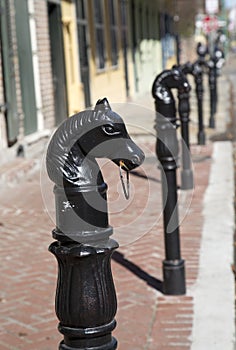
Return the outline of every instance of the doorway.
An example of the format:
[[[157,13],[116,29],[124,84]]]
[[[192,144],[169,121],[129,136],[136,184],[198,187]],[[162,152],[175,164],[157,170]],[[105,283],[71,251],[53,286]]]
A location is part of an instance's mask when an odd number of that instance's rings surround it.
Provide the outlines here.
[[[66,88],[65,62],[64,55],[63,35],[62,32],[61,8],[60,4],[53,2],[48,2],[48,15],[49,27],[50,45],[51,57],[53,80],[54,99],[55,105],[55,121],[56,125],[60,124],[68,115],[68,106]]]
[[[14,61],[13,46],[11,29],[10,14],[10,10],[9,1],[5,0],[1,0],[0,25],[1,54],[2,60],[3,83],[4,95],[4,100],[2,105],[0,105],[1,112],[5,114],[6,121],[7,135],[7,142],[9,147],[13,145],[17,140],[18,133],[19,127],[19,120],[17,110],[16,88],[15,79]]]
[[[77,17],[78,39],[79,51],[80,67],[81,81],[82,81],[84,92],[84,97],[85,107],[91,107],[90,82],[89,62],[88,55],[88,46],[89,48],[88,39],[88,29],[87,10],[86,1],[84,0],[77,0],[76,5],[77,3]]]

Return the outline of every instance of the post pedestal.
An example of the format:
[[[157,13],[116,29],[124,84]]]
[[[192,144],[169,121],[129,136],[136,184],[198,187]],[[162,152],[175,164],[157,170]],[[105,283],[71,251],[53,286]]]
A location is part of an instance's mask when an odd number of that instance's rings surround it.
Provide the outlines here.
[[[118,246],[116,241],[109,239],[104,246],[94,247],[74,242],[55,242],[50,245],[49,250],[56,256],[58,263],[58,279],[56,297],[56,313],[60,322],[58,329],[64,336],[64,340],[60,343],[59,350],[95,350],[112,350],[117,348],[117,343],[115,338],[113,338],[111,333],[116,325],[114,318],[117,308],[116,295],[111,270],[111,257],[113,252]]]
[[[162,194],[163,208],[164,230],[165,252],[165,259],[163,263],[163,293],[169,295],[180,295],[185,294],[185,273],[184,260],[181,259],[180,247],[179,224],[176,175],[178,152],[178,142],[176,132],[176,112],[174,100],[168,104],[156,103],[156,127],[157,133],[156,152],[160,165],[162,181]],[[164,117],[168,114],[172,116],[171,118]]]
[[[180,245],[179,222],[177,189],[176,176],[176,168],[173,161],[173,168],[169,163],[169,169],[162,169],[162,186],[163,202],[164,230],[165,252],[165,259],[163,262],[163,292],[167,295],[182,295],[186,293],[185,274],[185,261],[181,258]]]
[[[164,294],[169,295],[181,295],[185,294],[186,290],[185,283],[185,271],[184,260],[179,259],[181,260],[170,261],[172,260],[164,260],[163,263],[163,274],[164,278],[163,289]]]

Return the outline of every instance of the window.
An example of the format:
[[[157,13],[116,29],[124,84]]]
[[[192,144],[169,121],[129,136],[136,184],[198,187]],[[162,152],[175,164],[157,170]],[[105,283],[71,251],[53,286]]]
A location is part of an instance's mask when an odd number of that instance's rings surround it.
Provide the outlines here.
[[[81,81],[83,85],[85,106],[87,107],[91,106],[90,83],[89,59],[89,54],[88,50],[89,44],[88,30],[87,11],[87,6],[86,0],[77,0],[76,4],[77,6],[77,19],[78,41],[79,50],[80,66],[80,71]]]
[[[110,0],[108,1],[109,11],[110,27],[110,31],[111,49],[111,60],[112,66],[116,66],[118,63],[118,55],[117,36],[118,29],[116,17],[115,13],[116,13],[115,9],[114,0]]]
[[[149,10],[147,6],[146,11],[146,39],[149,40],[150,38],[150,23],[149,14]]]
[[[78,30],[79,48],[79,54],[81,67],[87,67],[88,65],[87,45],[87,21],[86,16],[85,5],[84,0],[77,0],[77,26]]]
[[[95,33],[96,53],[96,60],[97,68],[100,69],[104,69],[105,67],[105,45],[104,30],[104,26],[103,5],[103,1],[101,0],[95,0],[93,1],[94,7],[94,19]]]
[[[139,35],[140,43],[144,38],[144,33],[143,18],[143,9],[142,4],[140,4],[139,11],[138,16],[139,14],[138,22],[139,20]]]

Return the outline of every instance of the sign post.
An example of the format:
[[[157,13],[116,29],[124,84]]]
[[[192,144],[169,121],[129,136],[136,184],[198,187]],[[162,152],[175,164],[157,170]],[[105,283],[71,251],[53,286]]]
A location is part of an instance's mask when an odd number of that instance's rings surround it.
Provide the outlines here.
[[[209,14],[215,14],[219,12],[219,0],[205,0],[205,5],[206,13]]]
[[[213,15],[206,15],[203,20],[203,30],[205,34],[210,34],[212,32],[217,30],[218,28],[218,20],[217,16]]]

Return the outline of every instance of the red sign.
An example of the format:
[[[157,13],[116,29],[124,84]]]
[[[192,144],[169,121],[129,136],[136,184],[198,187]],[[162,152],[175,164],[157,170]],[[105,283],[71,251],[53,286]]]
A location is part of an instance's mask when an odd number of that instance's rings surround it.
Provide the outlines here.
[[[217,30],[219,25],[218,24],[218,18],[216,16],[212,16],[208,15],[203,19],[203,31],[207,34],[213,31],[215,31]]]

